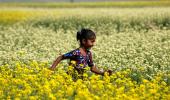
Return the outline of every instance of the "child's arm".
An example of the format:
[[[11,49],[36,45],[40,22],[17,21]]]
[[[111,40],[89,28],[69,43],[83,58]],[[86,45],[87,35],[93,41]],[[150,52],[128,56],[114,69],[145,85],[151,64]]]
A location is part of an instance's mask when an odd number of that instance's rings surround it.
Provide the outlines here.
[[[92,66],[91,69],[91,71],[97,74],[104,75],[104,71],[100,71],[96,66]]]
[[[60,56],[55,60],[50,68],[50,70],[54,70],[56,66],[57,66],[60,61],[64,59],[63,55]]]
[[[56,69],[55,68],[61,60],[67,59],[74,58],[76,57],[77,51],[75,50],[72,51],[67,53],[60,56],[55,60],[50,68],[52,70]]]
[[[91,69],[91,71],[95,73],[100,75],[104,75],[105,72],[108,72],[110,76],[112,73],[112,71],[110,70],[104,71],[100,71],[96,66],[92,66]]]

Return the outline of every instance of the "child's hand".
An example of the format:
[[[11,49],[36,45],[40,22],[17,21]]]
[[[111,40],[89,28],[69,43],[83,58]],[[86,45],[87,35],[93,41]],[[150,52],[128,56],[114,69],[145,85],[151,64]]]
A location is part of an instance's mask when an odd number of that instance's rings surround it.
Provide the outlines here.
[[[51,72],[51,75],[55,73],[55,68],[49,67],[50,68],[46,68]]]
[[[112,75],[112,72],[114,71],[110,70],[105,71],[110,75],[108,76]]]
[[[54,68],[50,67],[48,69],[52,71],[54,71]]]

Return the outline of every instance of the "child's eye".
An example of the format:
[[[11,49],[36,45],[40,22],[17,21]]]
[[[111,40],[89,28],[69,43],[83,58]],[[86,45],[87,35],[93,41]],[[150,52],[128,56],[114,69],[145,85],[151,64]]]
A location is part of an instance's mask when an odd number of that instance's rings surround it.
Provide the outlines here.
[[[90,41],[93,42],[95,42],[95,40]]]
[[[96,42],[95,41],[95,39],[90,39],[89,41],[92,43]]]

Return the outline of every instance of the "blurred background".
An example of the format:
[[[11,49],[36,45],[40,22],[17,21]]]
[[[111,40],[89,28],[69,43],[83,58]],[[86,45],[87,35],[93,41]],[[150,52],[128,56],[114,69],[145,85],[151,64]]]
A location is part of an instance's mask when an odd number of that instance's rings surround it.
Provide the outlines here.
[[[126,1],[126,2],[131,1],[166,1],[164,0],[0,0],[0,2],[113,2]]]

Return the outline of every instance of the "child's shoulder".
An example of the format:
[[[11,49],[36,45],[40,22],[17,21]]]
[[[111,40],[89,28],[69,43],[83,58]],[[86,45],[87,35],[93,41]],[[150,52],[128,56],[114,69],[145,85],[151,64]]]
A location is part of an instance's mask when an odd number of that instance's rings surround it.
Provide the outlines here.
[[[73,55],[79,55],[80,53],[80,51],[78,47],[77,49],[75,49],[71,51]]]
[[[74,56],[81,54],[80,53],[78,49],[73,49],[75,50],[72,50],[62,55],[66,58]]]
[[[76,49],[70,51],[70,53],[72,53],[74,55],[80,55],[81,53],[80,48],[76,48]],[[87,50],[87,52],[89,55],[93,55],[92,54],[91,50]]]

